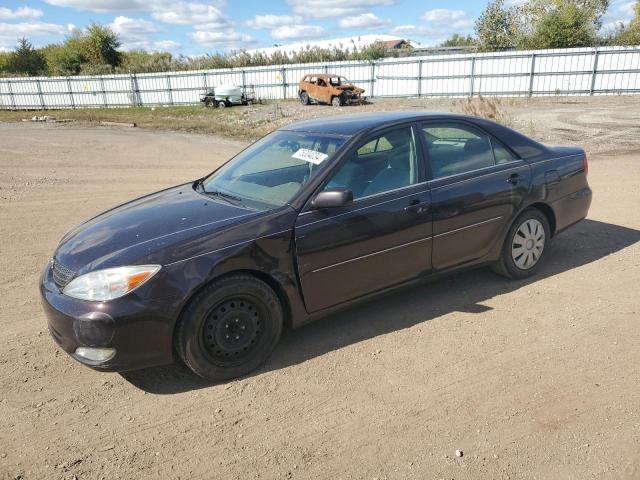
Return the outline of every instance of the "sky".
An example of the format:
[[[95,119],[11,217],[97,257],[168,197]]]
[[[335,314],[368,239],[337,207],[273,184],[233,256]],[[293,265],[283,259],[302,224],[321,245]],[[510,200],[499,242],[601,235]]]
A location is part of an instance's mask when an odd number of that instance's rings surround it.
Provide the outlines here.
[[[140,49],[162,51],[191,56],[220,51],[248,49],[284,44],[374,34],[394,35],[426,45],[436,45],[454,33],[472,33],[475,20],[486,6],[487,1],[458,0],[454,2],[443,0],[156,0],[34,0],[30,1],[0,0],[0,51],[8,51],[14,48],[19,38],[26,37],[36,46],[62,41],[75,30],[81,29],[94,22],[109,26],[119,35],[124,50]],[[604,20],[606,29],[620,21],[626,22],[632,17],[635,0],[612,0],[609,11]],[[507,0],[507,3],[514,4],[523,0]]]

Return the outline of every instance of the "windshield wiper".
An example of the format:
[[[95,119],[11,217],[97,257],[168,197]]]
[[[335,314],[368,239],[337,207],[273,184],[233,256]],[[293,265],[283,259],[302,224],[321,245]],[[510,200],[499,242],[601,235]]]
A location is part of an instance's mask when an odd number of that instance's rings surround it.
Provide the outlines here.
[[[239,203],[243,203],[243,198],[224,192],[217,190],[209,191],[204,189],[204,186],[201,191],[206,195],[218,197],[232,202],[229,203],[235,202]]]

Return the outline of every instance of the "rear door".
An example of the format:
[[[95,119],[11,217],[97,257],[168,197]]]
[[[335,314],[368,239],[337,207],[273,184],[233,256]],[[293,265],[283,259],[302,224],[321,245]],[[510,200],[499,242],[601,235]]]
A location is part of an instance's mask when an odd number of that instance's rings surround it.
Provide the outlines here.
[[[443,269],[475,260],[484,257],[501,237],[501,233],[512,220],[514,213],[518,211],[529,189],[531,180],[530,169],[527,163],[493,137],[467,122],[432,122],[422,123],[420,130],[428,160],[433,213],[433,246],[432,261],[434,269]]]
[[[429,208],[430,197],[424,178],[424,166],[419,156],[418,131],[411,126],[404,126],[378,134],[366,140],[353,151],[332,174],[323,188],[350,188],[354,194],[354,204],[343,208],[303,211],[297,221],[295,228],[297,262],[306,305],[309,312],[314,312],[417,277],[431,269],[431,218]]]

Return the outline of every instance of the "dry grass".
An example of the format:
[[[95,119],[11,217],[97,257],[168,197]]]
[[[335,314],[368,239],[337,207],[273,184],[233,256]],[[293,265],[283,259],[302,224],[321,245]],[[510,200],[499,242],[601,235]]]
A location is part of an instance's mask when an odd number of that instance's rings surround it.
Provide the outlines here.
[[[249,107],[233,107],[222,110],[205,108],[200,106],[185,106],[150,108],[99,108],[93,109],[30,111],[0,111],[0,121],[13,122],[45,115],[61,120],[70,120],[87,124],[99,125],[101,121],[135,123],[139,128],[177,131],[206,134],[214,134],[234,138],[255,139],[279,127],[283,117],[279,109],[276,105]]]
[[[466,98],[455,102],[454,107],[467,115],[482,117],[506,126],[512,126],[513,120],[503,101],[497,98],[490,98],[479,96],[478,97]]]

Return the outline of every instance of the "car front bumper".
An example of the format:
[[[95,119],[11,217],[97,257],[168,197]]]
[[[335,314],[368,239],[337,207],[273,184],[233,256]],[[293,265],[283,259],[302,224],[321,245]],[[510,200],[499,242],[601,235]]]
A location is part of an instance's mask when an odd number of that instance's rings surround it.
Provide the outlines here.
[[[118,299],[105,302],[84,301],[72,298],[62,294],[54,282],[51,267],[47,266],[43,272],[40,284],[40,292],[50,334],[58,346],[80,363],[95,369],[105,371],[126,371],[172,363],[173,359],[172,339],[175,322],[179,310],[180,298],[165,298],[153,300],[140,299],[134,292]],[[105,361],[93,361],[76,354],[78,347],[91,347],[99,349],[115,349],[115,356]]]

